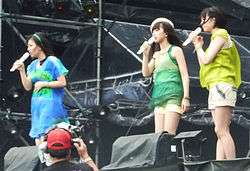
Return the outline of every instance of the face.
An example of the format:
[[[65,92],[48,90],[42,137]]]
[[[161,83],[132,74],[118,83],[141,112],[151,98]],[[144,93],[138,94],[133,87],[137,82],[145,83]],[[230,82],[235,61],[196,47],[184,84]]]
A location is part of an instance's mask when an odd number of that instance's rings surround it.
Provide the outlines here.
[[[162,27],[161,25],[159,28],[156,28],[154,29],[152,34],[154,38],[156,43],[160,43],[164,41],[166,38],[166,33],[165,33],[163,28]]]
[[[205,18],[201,18],[201,23],[199,24],[201,24],[204,31],[207,32],[212,32],[212,31],[214,28],[215,22],[215,18],[212,18],[207,15],[206,16]]]
[[[37,45],[33,39],[29,39],[28,42],[27,46],[27,50],[30,54],[31,57],[38,57],[41,52],[41,48]]]

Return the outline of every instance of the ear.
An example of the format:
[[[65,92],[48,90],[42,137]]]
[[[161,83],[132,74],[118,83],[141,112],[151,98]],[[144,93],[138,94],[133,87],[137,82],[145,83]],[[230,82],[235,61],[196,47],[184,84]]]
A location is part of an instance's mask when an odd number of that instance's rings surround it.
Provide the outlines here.
[[[216,22],[216,19],[214,17],[209,19],[212,20],[210,21]]]
[[[39,46],[37,46],[39,51],[42,51],[42,48]]]

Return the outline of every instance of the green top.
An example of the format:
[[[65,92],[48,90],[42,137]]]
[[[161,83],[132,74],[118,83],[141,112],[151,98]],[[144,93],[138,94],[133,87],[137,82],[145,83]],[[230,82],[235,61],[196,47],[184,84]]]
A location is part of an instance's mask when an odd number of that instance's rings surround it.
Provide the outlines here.
[[[237,88],[240,86],[241,82],[241,69],[240,58],[236,47],[234,43],[231,39],[229,34],[228,34],[227,30],[223,29],[218,29],[212,34],[211,39],[212,40],[219,36],[225,39],[227,44],[230,46],[226,47],[223,47],[217,54],[211,63],[207,64],[201,64],[200,73],[200,82],[202,87],[206,87],[208,89],[215,85],[216,84],[221,82],[230,84],[235,87]],[[209,48],[205,51],[207,52]]]
[[[153,75],[154,83],[152,95],[150,102],[150,107],[160,106],[165,104],[168,100],[171,100],[171,103],[175,104],[180,105],[182,96],[183,96],[183,87],[181,78],[177,62],[175,58],[171,55],[171,52],[173,47],[172,45],[166,53],[157,52],[154,54],[155,64],[155,69]]]

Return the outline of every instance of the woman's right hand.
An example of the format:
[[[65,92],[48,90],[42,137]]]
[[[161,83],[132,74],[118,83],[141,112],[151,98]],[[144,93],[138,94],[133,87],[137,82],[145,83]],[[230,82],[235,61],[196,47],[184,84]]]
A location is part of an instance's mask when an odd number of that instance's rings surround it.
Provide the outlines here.
[[[189,110],[190,106],[190,99],[189,98],[185,98],[185,96],[182,100],[182,101],[181,105],[182,109],[183,112],[187,112]]]
[[[147,41],[143,41],[145,42],[141,45],[140,49],[143,48],[144,49],[143,54],[143,56],[147,55],[146,56],[149,54],[150,46]]]
[[[203,46],[204,42],[203,37],[201,36],[198,36],[194,37],[194,39],[192,41],[195,48],[196,49],[197,49]]]
[[[79,155],[79,157],[83,158],[84,159],[88,157],[89,157],[87,147],[83,140],[80,138],[74,138],[73,141],[73,143],[76,148]]]
[[[24,63],[19,60],[16,60],[13,65],[14,66],[18,67],[17,68],[17,70],[21,71],[25,70],[25,68]]]

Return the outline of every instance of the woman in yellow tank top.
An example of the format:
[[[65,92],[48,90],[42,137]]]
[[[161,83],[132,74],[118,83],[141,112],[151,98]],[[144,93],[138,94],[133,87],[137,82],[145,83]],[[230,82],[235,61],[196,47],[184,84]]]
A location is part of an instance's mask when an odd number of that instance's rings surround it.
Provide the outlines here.
[[[210,43],[205,52],[203,49],[203,43],[204,45],[203,37],[197,35],[193,40],[193,41],[200,66],[200,80],[201,86],[207,88],[209,91],[208,103],[208,107],[211,111],[215,126],[214,129],[218,139],[217,138],[216,159],[218,160],[227,159],[231,159],[236,157],[235,146],[234,141],[230,133],[229,127],[231,122],[231,114],[236,102],[237,94],[237,89],[240,85],[241,81],[241,75],[240,58],[237,50],[234,43],[231,39],[230,36],[225,28],[226,26],[226,19],[224,15],[220,9],[216,7],[210,7],[204,9],[201,13],[201,25],[204,31],[212,34]],[[194,34],[193,32],[190,34]]]

